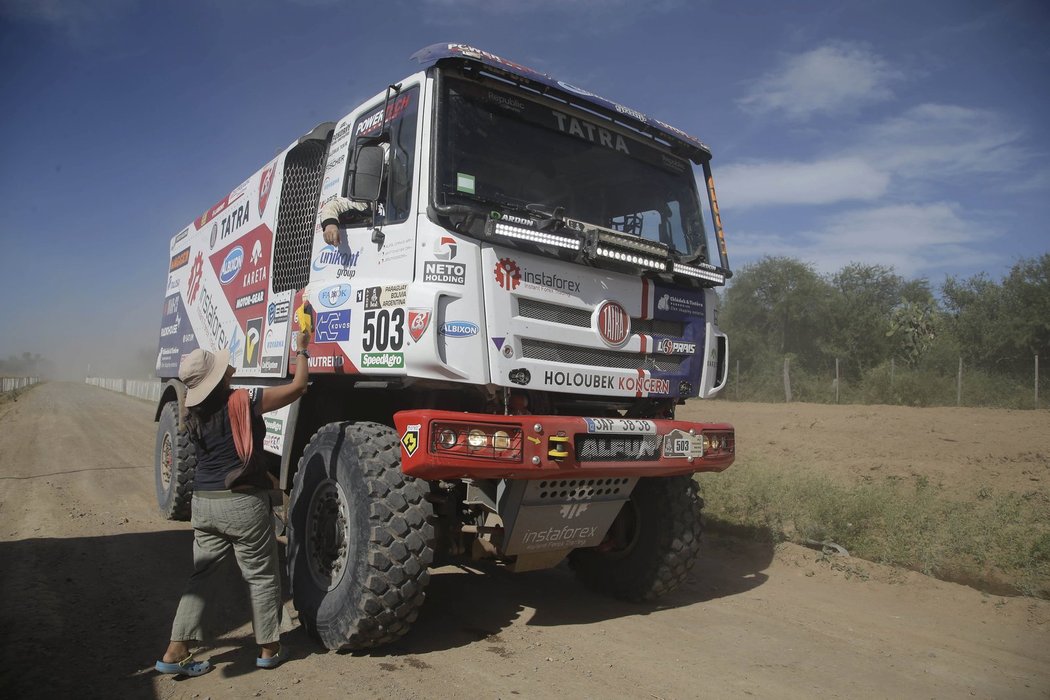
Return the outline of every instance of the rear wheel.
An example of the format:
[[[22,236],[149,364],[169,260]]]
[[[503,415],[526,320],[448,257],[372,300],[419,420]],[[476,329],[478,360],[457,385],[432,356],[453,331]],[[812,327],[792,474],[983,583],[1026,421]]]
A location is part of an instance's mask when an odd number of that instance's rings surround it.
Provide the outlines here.
[[[196,449],[185,430],[179,430],[178,411],[178,401],[173,401],[166,404],[162,410],[159,422],[155,450],[155,483],[158,506],[164,517],[170,520],[186,521],[190,520],[194,473],[197,462]]]
[[[689,476],[640,479],[633,493],[615,520],[605,541],[598,547],[575,550],[570,554],[569,562],[578,577],[590,588],[615,597],[632,601],[652,600],[671,592],[684,581],[699,555],[702,501],[699,497],[696,482]]]
[[[429,490],[427,483],[407,477],[400,470],[400,444],[395,430],[382,424],[364,423],[326,425],[313,436],[300,461],[291,494],[288,527],[288,562],[293,601],[306,628],[328,648],[364,649],[392,642],[405,634],[418,615],[429,578],[428,568],[433,558],[432,506],[424,499]]]

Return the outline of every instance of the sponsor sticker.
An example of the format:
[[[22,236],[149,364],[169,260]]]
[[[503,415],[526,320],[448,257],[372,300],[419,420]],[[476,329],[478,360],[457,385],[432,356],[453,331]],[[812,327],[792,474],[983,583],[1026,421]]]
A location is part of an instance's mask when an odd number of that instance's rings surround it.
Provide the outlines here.
[[[564,277],[555,272],[549,272],[545,271],[533,272],[526,268],[521,271],[522,281],[558,292],[565,293],[575,293],[580,291],[580,282]]]
[[[370,368],[403,369],[405,365],[403,353],[397,352],[389,352],[385,353],[377,352],[361,354],[361,368]]]
[[[696,343],[674,341],[668,338],[664,338],[657,342],[655,347],[656,351],[665,354],[695,354],[696,350]]]
[[[521,281],[521,274],[520,269],[514,260],[509,258],[501,258],[497,263],[494,269],[494,277],[500,287],[508,291],[513,291],[518,287]]]
[[[203,252],[199,252],[194,260],[189,277],[187,287],[187,298],[190,305],[194,304],[200,289],[203,272]]]
[[[265,290],[259,290],[250,294],[237,298],[234,305],[237,310],[245,308],[259,304],[263,302],[265,297]]]
[[[621,377],[589,372],[553,371],[549,370],[544,372],[543,383],[548,386],[619,391],[624,392],[666,394],[670,394],[670,381],[665,379],[631,376]]]
[[[219,272],[219,280],[222,285],[227,285],[232,282],[240,271],[244,261],[244,249],[240,246],[236,246],[226,255]]]
[[[264,446],[267,450],[278,452],[280,451],[284,432],[284,422],[282,419],[268,416],[263,417],[265,427]]]
[[[696,316],[702,316],[704,312],[704,306],[703,297],[699,294],[689,292],[685,290],[671,290],[658,288],[656,294],[656,308],[660,311],[667,311]]]
[[[290,305],[288,301],[280,301],[278,302],[272,302],[268,305],[267,314],[267,320],[270,325],[287,321]]]
[[[282,358],[281,356],[262,356],[260,363],[260,368],[263,373],[275,373],[279,372],[281,366]]]
[[[423,282],[446,284],[465,285],[466,281],[466,265],[462,263],[427,261],[424,264]]]
[[[458,247],[456,239],[450,236],[441,236],[435,252],[434,257],[439,260],[447,261],[455,259]]]
[[[311,355],[308,360],[308,365],[311,369],[316,368],[342,368],[344,364],[344,358],[340,355]]]
[[[318,342],[336,342],[350,340],[350,326],[351,310],[345,309],[331,312],[318,313],[315,325],[315,337]]]
[[[409,332],[414,342],[418,342],[428,328],[432,312],[430,309],[410,309],[408,318],[409,322]]]
[[[171,247],[174,248],[177,244],[189,236],[189,227],[188,227],[184,229],[179,233],[175,236],[171,244]]]
[[[463,338],[476,336],[479,332],[479,328],[478,324],[468,321],[448,321],[440,329],[439,334],[451,338]]]
[[[245,331],[244,360],[244,368],[258,368],[261,353],[263,320],[260,316],[259,318],[247,320]]]
[[[170,262],[169,272],[171,272],[181,268],[188,264],[190,255],[190,248],[187,248],[172,256]]]
[[[270,194],[272,190],[277,164],[277,158],[267,166],[263,170],[260,180],[258,196],[258,214],[261,217],[265,211]]]
[[[342,306],[350,300],[352,290],[350,285],[346,284],[339,284],[330,286],[321,290],[316,297],[319,304],[326,308],[336,308]]]
[[[406,431],[402,437],[401,442],[407,453],[410,458],[419,447],[419,436],[421,424],[407,425]]]
[[[357,264],[360,252],[343,251],[333,245],[327,245],[318,252],[311,265],[313,271],[320,272],[330,267],[337,267],[337,277],[352,278],[356,272],[355,268]]]
[[[376,310],[386,307],[403,307],[407,300],[407,283],[382,287],[377,286],[357,290],[357,303],[364,303],[364,310]]]

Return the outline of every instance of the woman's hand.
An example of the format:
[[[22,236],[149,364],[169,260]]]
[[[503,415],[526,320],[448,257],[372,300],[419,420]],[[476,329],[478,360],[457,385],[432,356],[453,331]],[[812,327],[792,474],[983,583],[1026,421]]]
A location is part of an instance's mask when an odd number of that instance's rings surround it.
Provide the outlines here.
[[[297,333],[297,350],[307,351],[310,341],[310,334],[306,332],[301,331]]]

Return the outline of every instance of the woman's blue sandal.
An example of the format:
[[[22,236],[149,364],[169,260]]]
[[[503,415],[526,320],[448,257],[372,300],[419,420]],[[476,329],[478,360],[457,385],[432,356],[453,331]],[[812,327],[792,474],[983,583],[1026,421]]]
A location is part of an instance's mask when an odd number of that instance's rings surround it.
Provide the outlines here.
[[[282,645],[279,649],[277,654],[269,658],[257,657],[256,664],[257,668],[270,669],[274,669],[286,661],[288,657],[285,649]]]
[[[209,661],[201,661],[193,662],[192,655],[188,655],[186,658],[179,662],[171,663],[158,660],[155,665],[155,670],[161,673],[176,675],[183,675],[193,677],[200,676],[211,670],[212,666]]]

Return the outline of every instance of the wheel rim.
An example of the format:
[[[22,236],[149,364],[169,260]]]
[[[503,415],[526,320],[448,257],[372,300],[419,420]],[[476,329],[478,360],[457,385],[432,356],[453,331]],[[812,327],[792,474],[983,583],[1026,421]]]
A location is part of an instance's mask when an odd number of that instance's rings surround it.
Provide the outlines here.
[[[346,497],[341,487],[336,481],[329,479],[318,485],[311,499],[307,515],[305,546],[309,571],[317,586],[329,592],[338,585],[347,566],[348,554],[347,528],[349,520],[349,511]]]
[[[162,486],[165,492],[170,488],[173,472],[174,454],[172,437],[170,432],[165,432],[162,440],[160,473]]]

